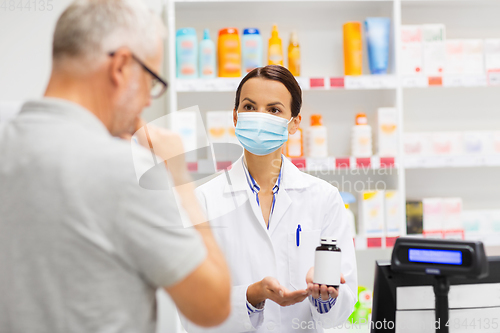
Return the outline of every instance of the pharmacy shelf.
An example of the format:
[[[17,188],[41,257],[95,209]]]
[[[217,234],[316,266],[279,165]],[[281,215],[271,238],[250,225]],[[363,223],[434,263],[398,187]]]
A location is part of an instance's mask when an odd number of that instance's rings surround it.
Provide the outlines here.
[[[452,230],[448,231],[440,231],[428,236],[418,235],[407,235],[404,237],[425,238],[450,239],[475,240],[482,241],[484,244],[490,251],[495,253],[500,250],[500,239],[494,235],[470,235],[461,230]],[[390,249],[394,246],[396,239],[400,236],[375,236],[373,237],[357,235],[354,240],[355,248],[356,251],[361,251],[373,249]]]
[[[374,170],[388,168],[396,168],[396,157],[383,157],[373,156],[371,157],[362,158],[356,157],[338,157],[316,158],[291,158],[290,160],[299,170],[310,172],[344,170],[370,169]],[[202,174],[208,174],[213,173],[214,166],[212,160],[199,160],[199,161],[187,163],[189,171]],[[232,162],[230,161],[218,161],[216,164],[216,171],[220,171],[231,168]]]
[[[366,169],[374,169],[374,170],[386,168],[396,168],[396,157],[383,157],[373,156],[371,157],[339,157],[317,158],[292,158],[291,162],[301,170],[310,172],[323,171],[347,170]]]
[[[403,76],[398,83],[397,76],[391,75],[370,75],[354,76],[332,77],[297,77],[297,80],[303,91],[314,90],[336,90],[340,89],[351,90],[363,90],[396,89],[399,85],[403,88],[457,87],[483,87],[500,86],[500,72],[493,72],[488,75],[453,75],[433,76],[429,77],[423,75]],[[234,92],[237,88],[242,78],[216,78],[212,79],[178,79],[176,82],[176,92]]]
[[[469,155],[433,156],[406,156],[402,159],[404,167],[408,169],[443,168],[459,168],[482,167],[496,167],[500,166],[500,154],[492,155],[475,155],[471,154]]]
[[[395,89],[397,86],[397,80],[396,76],[390,75],[364,75],[360,76],[326,77],[298,77],[296,78],[303,91],[312,90],[331,90],[344,89],[348,90]],[[176,82],[176,92],[235,92],[242,78],[215,78],[213,79],[178,79]]]
[[[178,3],[227,3],[250,2],[302,2],[305,0],[271,0],[273,1],[265,0],[173,0],[173,2]],[[355,1],[362,2],[391,2],[395,0],[315,0],[313,1],[320,2],[351,2]]]
[[[440,87],[481,87],[500,86],[500,72],[492,72],[488,74],[468,75],[457,75],[429,76],[422,75],[406,76],[402,76],[400,83],[403,88],[417,88]]]
[[[391,248],[395,245],[396,239],[400,236],[372,236],[374,237],[366,236],[361,236],[357,235],[354,240],[354,243],[356,251],[360,251],[374,249],[382,249]]]

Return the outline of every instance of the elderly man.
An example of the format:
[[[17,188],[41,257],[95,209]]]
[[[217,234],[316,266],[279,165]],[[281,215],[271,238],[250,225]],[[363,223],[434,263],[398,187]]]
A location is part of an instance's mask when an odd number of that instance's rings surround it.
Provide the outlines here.
[[[71,4],[57,21],[53,43],[53,69],[44,98],[26,103],[17,118],[1,129],[0,140],[0,332],[86,332],[153,332],[156,326],[155,290],[165,288],[183,314],[201,326],[219,325],[229,314],[230,281],[226,263],[208,228],[201,227],[196,220],[196,228],[183,228],[172,191],[155,191],[142,188],[137,180],[134,165],[152,157],[150,151],[145,149],[132,159],[130,141],[118,138],[130,136],[137,126],[143,108],[166,90],[166,84],[157,74],[161,66],[164,29],[159,19],[137,0],[80,0]],[[159,154],[174,155],[180,151],[178,136],[153,129],[151,135],[158,142],[167,142],[167,148],[158,149]],[[185,202],[190,218],[203,219],[196,204]],[[164,167],[164,178],[173,179]]]

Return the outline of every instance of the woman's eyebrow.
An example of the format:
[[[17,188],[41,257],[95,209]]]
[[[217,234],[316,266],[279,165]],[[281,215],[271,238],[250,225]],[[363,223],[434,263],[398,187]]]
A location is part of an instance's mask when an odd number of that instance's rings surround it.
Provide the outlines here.
[[[254,101],[247,97],[245,97],[242,101],[248,100],[250,102],[254,104],[256,104]]]
[[[278,105],[278,104],[283,106],[284,107],[283,103],[279,102],[273,102],[275,103],[270,103],[266,106],[271,106]]]

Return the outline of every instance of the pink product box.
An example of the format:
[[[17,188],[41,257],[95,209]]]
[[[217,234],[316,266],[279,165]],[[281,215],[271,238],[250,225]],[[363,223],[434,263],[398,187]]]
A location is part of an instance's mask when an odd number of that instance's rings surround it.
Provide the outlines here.
[[[432,150],[431,149],[431,134],[424,132],[414,132],[412,133],[406,133],[404,136],[404,140],[403,142],[405,155],[418,156],[426,156],[431,155]]]
[[[431,146],[432,154],[437,155],[459,155],[463,153],[463,147],[462,143],[463,137],[462,133],[458,132],[433,132],[432,137]]]
[[[464,71],[464,53],[463,44],[462,40],[458,39],[447,39],[446,42],[446,63],[443,71],[447,74],[462,74]]]
[[[416,75],[424,73],[423,62],[423,45],[422,26],[416,25],[403,25],[401,28],[401,61],[400,66],[402,75]]]
[[[443,198],[443,209],[444,213],[443,224],[443,231],[461,230],[463,229],[462,220],[462,206],[463,208],[462,198]]]
[[[472,75],[483,74],[485,73],[484,54],[484,43],[482,39],[463,39],[463,73]]]
[[[422,200],[423,208],[423,232],[438,232],[443,230],[444,212],[444,200],[441,198],[425,198]]]
[[[492,153],[495,154],[500,154],[500,131],[496,131],[492,133]]]

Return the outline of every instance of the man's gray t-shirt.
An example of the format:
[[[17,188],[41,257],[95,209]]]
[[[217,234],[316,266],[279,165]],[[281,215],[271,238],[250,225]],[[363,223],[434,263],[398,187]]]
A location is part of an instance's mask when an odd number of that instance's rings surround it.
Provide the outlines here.
[[[56,333],[61,332],[154,332],[156,328],[156,311],[155,292],[157,288],[174,285],[188,275],[204,260],[206,253],[201,237],[193,228],[184,229],[172,191],[158,191],[145,189],[140,186],[136,176],[130,142],[112,137],[97,117],[79,105],[59,99],[46,98],[24,104],[18,117],[0,129],[0,332]],[[133,157],[138,164],[151,158],[151,153],[145,149]],[[156,176],[167,177],[166,172]]]

